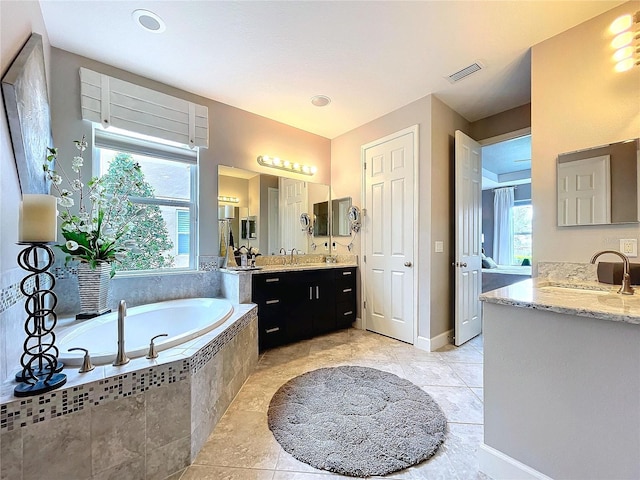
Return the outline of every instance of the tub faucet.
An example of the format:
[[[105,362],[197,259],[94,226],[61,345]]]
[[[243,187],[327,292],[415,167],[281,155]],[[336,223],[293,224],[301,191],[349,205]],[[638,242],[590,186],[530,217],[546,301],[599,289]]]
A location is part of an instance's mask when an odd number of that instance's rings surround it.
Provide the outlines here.
[[[617,293],[625,295],[633,295],[635,290],[631,287],[630,278],[630,267],[629,258],[622,253],[614,250],[604,250],[595,253],[591,259],[591,263],[595,264],[596,260],[600,255],[609,253],[612,254],[617,255],[622,259],[623,263],[623,273],[622,284],[620,288]]]
[[[296,248],[292,248],[291,253],[291,262],[290,262],[293,266],[294,260],[294,250],[296,255],[300,254]],[[296,265],[297,263],[297,256],[296,258]]]
[[[282,256],[283,260],[283,265],[286,265],[286,257],[287,253],[285,249],[282,247],[281,247],[279,252]]]
[[[119,366],[127,364],[130,360],[127,356],[125,350],[124,325],[126,314],[126,304],[125,300],[121,300],[118,307],[118,342],[117,340],[118,350],[117,355],[115,360],[112,366]]]

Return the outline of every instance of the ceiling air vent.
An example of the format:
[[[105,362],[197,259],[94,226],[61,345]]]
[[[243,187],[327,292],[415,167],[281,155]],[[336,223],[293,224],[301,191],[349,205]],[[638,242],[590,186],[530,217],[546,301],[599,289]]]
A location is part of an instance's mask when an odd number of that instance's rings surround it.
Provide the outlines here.
[[[455,83],[482,69],[484,65],[478,61],[446,77],[451,84]]]

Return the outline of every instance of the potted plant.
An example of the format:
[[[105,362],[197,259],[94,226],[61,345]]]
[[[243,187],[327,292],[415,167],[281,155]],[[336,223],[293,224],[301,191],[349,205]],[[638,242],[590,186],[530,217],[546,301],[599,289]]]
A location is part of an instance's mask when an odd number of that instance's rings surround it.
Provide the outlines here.
[[[78,277],[81,311],[78,317],[86,318],[99,315],[107,311],[106,307],[109,281],[115,275],[115,264],[123,259],[127,252],[137,249],[135,241],[123,238],[128,229],[133,218],[124,218],[122,214],[131,203],[128,198],[132,189],[138,185],[134,175],[127,175],[126,171],[117,181],[114,187],[107,193],[101,178],[93,177],[85,185],[82,174],[82,168],[84,163],[83,154],[87,147],[84,135],[81,140],[74,141],[79,153],[73,158],[72,165],[73,175],[69,176],[56,160],[58,153],[58,148],[48,148],[48,156],[43,168],[58,196],[58,203],[62,210],[59,214],[62,221],[61,231],[66,243],[57,245],[66,255],[66,263],[72,260],[78,261]],[[139,166],[136,162],[130,169],[139,170]]]

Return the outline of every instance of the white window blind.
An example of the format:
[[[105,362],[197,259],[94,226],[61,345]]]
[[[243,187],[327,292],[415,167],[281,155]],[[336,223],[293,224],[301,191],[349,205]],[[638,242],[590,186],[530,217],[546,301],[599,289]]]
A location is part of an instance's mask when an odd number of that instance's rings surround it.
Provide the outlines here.
[[[208,108],[191,102],[111,77],[85,68],[80,68],[82,118],[89,121],[102,124],[105,128],[110,126],[195,147],[208,147],[209,138],[208,125]]]

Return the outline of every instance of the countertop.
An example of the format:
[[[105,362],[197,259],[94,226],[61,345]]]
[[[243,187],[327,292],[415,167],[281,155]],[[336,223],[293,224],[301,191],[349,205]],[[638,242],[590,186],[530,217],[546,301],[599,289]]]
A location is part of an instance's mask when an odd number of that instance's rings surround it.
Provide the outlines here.
[[[259,266],[255,268],[247,267],[232,267],[228,269],[221,269],[221,271],[232,274],[250,273],[255,274],[286,272],[312,270],[320,270],[340,268],[357,267],[357,264],[335,263],[326,263],[307,263],[279,265],[271,265]]]
[[[550,281],[546,279],[533,278],[482,294],[480,299],[485,302],[547,311],[640,325],[640,287],[636,286],[634,295],[625,295],[617,294],[618,286],[599,283],[583,283]]]

